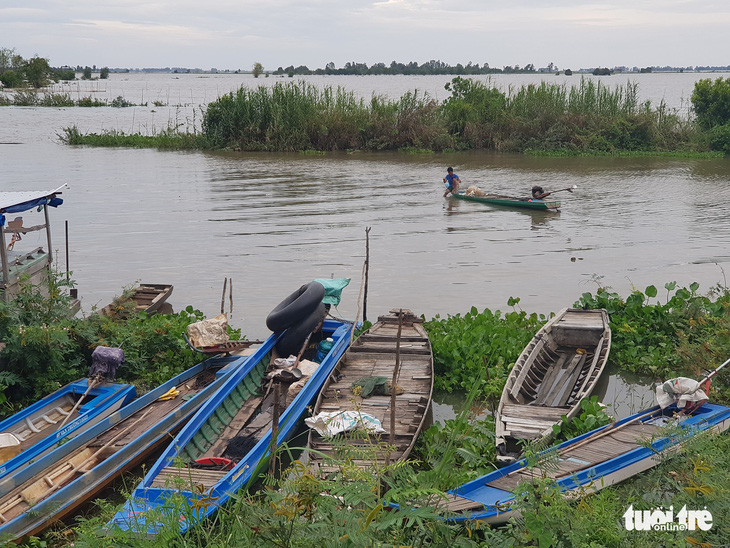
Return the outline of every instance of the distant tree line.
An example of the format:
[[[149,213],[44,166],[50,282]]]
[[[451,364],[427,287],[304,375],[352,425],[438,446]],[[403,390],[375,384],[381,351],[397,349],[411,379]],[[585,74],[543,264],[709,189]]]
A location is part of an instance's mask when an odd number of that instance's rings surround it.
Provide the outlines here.
[[[523,67],[517,65],[500,68],[492,67],[487,63],[482,64],[469,62],[465,65],[460,63],[453,65],[437,60],[431,60],[421,64],[414,61],[407,63],[391,62],[388,66],[384,63],[376,63],[370,66],[365,63],[347,62],[343,68],[337,68],[333,62],[328,63],[325,68],[311,69],[304,65],[296,67],[292,65],[285,68],[280,67],[272,74],[279,75],[382,75],[477,75],[499,73],[518,73],[557,72],[558,68],[552,62],[546,68],[536,69],[533,63],[529,63]]]
[[[76,69],[66,66],[58,68],[51,67],[48,59],[37,56],[27,59],[16,53],[15,49],[2,47],[0,51],[0,84],[6,88],[21,88],[25,87],[36,88],[42,88],[53,82],[76,80],[76,72],[82,72],[82,79],[92,79],[92,72],[97,71],[96,67],[85,67],[77,66]],[[109,69],[105,67],[98,70],[100,79],[108,79]]]
[[[419,64],[414,61],[407,63],[391,62],[388,66],[384,63],[376,63],[370,66],[365,63],[347,62],[342,68],[337,68],[333,62],[328,63],[324,68],[310,69],[306,65],[282,67],[278,67],[273,75],[287,75],[291,77],[302,75],[454,75],[466,76],[501,73],[507,74],[556,73],[564,72],[567,76],[574,72],[569,68],[561,69],[551,61],[546,67],[536,68],[532,62],[521,67],[520,65],[497,67],[490,67],[489,63],[482,64],[469,62],[465,65],[460,63],[453,65],[437,60],[431,60],[425,63]],[[643,68],[619,66],[611,68],[601,67],[579,69],[579,72],[592,73],[596,75],[608,75],[618,72],[648,73],[653,72],[730,71],[730,66],[669,67],[669,66]]]

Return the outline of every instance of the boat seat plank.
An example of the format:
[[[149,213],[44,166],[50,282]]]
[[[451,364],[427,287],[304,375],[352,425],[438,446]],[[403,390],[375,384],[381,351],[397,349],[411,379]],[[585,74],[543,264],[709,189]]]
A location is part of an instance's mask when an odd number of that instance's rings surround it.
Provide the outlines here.
[[[203,485],[203,491],[207,490],[214,485],[227,474],[227,471],[188,468],[170,467],[164,467],[155,478],[151,486],[155,488],[167,488],[172,487],[182,482],[183,485],[193,486],[197,487]]]
[[[483,504],[455,495],[447,493],[445,500],[441,500],[437,506],[437,508],[441,508],[453,512],[463,512],[469,510],[476,510],[484,508]]]
[[[507,430],[506,434],[516,439],[520,439],[529,440],[536,439],[542,435],[543,430],[536,429],[532,430],[523,429],[518,430],[516,429]]]
[[[540,476],[538,474],[524,470],[520,470],[519,472],[499,478],[491,482],[486,484],[487,486],[511,492],[516,488],[518,484],[524,481],[528,481]]]
[[[524,405],[504,404],[500,412],[502,416],[520,418],[535,418],[555,420],[560,420],[562,415],[567,414],[570,408],[565,407],[552,407],[532,405]]]

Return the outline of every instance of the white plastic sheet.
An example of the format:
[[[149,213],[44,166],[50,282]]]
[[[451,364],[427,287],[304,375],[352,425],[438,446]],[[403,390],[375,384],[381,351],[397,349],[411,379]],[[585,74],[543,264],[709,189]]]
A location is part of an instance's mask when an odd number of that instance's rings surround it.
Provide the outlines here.
[[[222,314],[213,318],[204,320],[188,325],[187,330],[188,337],[192,345],[199,348],[221,344],[228,342],[227,324],[228,325],[226,314]]]
[[[379,420],[375,417],[371,415],[354,411],[334,411],[320,413],[313,417],[305,419],[305,424],[309,427],[315,429],[322,437],[332,437],[340,433],[358,429],[365,429],[373,433],[386,433]]]
[[[676,402],[678,408],[682,409],[690,402],[708,401],[708,395],[701,389],[699,382],[693,379],[684,377],[680,377],[668,380],[656,387],[656,395],[658,404],[663,409]]]

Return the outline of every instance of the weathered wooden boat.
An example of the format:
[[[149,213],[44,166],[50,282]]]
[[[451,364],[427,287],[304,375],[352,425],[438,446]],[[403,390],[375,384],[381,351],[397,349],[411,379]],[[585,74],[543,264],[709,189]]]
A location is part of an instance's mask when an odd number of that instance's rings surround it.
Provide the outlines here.
[[[517,360],[507,379],[497,410],[495,443],[501,460],[510,462],[520,455],[517,440],[533,440],[548,439],[553,436],[552,426],[560,423],[563,415],[572,420],[580,411],[580,401],[594,390],[607,362],[611,344],[611,333],[608,314],[604,309],[586,310],[565,308],[551,319],[537,332]]]
[[[267,382],[267,369],[276,357],[275,346],[286,331],[275,333],[253,354],[245,364],[230,375],[213,397],[208,400],[163,453],[109,525],[139,535],[156,535],[162,523],[173,520],[182,532],[213,513],[235,493],[258,479],[259,473],[268,460],[273,446],[292,435],[300,419],[349,345],[353,324],[326,319],[316,337],[333,338],[333,345],[313,374],[309,377],[289,405],[283,404],[287,399],[287,390],[271,389],[272,381]],[[168,503],[173,497],[186,508],[181,515],[175,515],[174,505]],[[282,411],[277,422],[274,418],[279,407]],[[271,425],[277,426],[275,435]]]
[[[538,210],[559,211],[562,202],[554,200],[539,200],[528,198],[523,198],[493,194],[473,195],[469,195],[466,193],[451,194],[455,198],[461,200],[477,202],[492,205],[502,206],[525,209]]]
[[[227,376],[246,361],[247,356],[224,356],[220,355],[202,362],[156,388],[104,419],[88,430],[50,452],[10,477],[0,481],[0,542],[7,540],[17,541],[40,532],[56,521],[72,514],[76,509],[124,472],[142,463],[160,446],[168,441],[170,435],[178,430],[221,385]]]
[[[338,470],[338,449],[346,443],[349,460],[367,468],[374,462],[396,462],[407,458],[426,422],[431,403],[434,376],[432,351],[429,339],[420,319],[409,310],[393,309],[388,315],[380,316],[375,324],[355,340],[328,379],[316,402],[313,417],[326,412],[325,424],[352,411],[361,419],[365,416],[377,419],[385,433],[371,434],[368,441],[361,435],[345,432],[337,434],[339,443],[330,436],[322,435],[314,428],[310,429],[305,459],[322,476]],[[391,395],[382,394],[365,397],[362,388],[372,382],[389,383]],[[397,367],[394,403],[392,396],[394,371]]]
[[[92,382],[90,389],[88,379],[81,379],[68,384],[12,416],[0,422],[0,432],[3,440],[0,444],[0,479],[13,473],[31,461],[46,453],[59,444],[77,436],[132,401],[136,396],[136,391],[133,385],[108,382],[104,383]]]
[[[116,299],[111,303],[99,310],[100,314],[107,316],[120,315],[124,316],[131,313],[146,312],[150,315],[157,313],[171,294],[173,290],[173,286],[168,284],[141,284],[129,292]]]
[[[446,511],[446,518],[453,521],[480,520],[489,523],[503,523],[519,513],[513,506],[518,485],[523,482],[541,478],[543,473],[553,479],[566,496],[579,497],[599,490],[622,481],[657,465],[666,453],[679,450],[686,441],[703,432],[722,432],[730,428],[730,407],[707,403],[683,416],[674,405],[663,410],[657,406],[570,440],[544,452],[542,457],[554,463],[543,470],[527,469],[525,458],[447,492],[449,498],[439,507]]]

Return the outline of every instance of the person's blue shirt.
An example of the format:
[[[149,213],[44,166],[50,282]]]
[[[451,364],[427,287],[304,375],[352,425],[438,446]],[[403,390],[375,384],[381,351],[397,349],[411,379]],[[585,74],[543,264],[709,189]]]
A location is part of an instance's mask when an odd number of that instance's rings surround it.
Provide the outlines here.
[[[446,185],[449,190],[453,190],[454,184],[454,179],[460,179],[458,175],[455,173],[448,173],[445,178],[447,182],[447,185]]]

